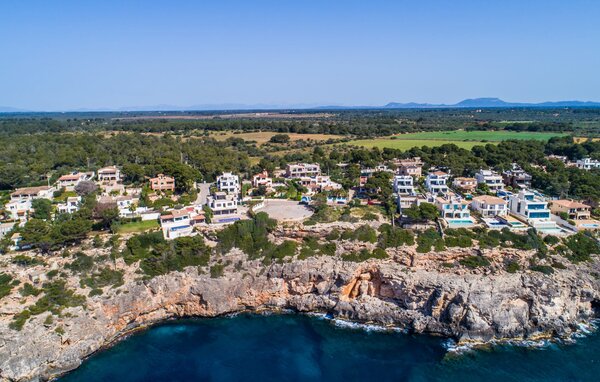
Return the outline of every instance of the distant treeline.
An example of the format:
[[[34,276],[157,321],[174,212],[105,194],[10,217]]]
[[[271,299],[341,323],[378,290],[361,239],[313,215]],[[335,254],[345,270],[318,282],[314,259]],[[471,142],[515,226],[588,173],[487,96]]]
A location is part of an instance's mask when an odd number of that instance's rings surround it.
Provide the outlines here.
[[[294,119],[279,118],[275,119],[245,118],[232,118],[230,113],[222,117],[220,113],[212,113],[213,119],[122,119],[132,114],[106,113],[97,113],[44,114],[40,116],[36,114],[7,114],[0,118],[0,135],[72,132],[124,131],[135,132],[156,132],[183,134],[196,134],[211,131],[270,131],[284,133],[316,133],[342,135],[360,137],[370,137],[422,131],[439,131],[463,129],[470,130],[504,129],[514,131],[576,131],[586,135],[600,134],[600,108],[578,108],[561,109],[520,108],[516,109],[433,109],[383,110],[346,110],[328,111],[325,116],[307,111],[304,118],[299,111]],[[173,114],[181,116],[206,115],[211,113],[178,112]],[[156,113],[140,113],[139,117],[156,115]]]

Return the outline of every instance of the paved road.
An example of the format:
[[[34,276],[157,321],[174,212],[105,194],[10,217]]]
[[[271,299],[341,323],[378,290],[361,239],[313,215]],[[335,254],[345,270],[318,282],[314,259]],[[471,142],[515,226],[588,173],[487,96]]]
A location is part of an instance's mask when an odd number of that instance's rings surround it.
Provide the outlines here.
[[[198,194],[196,202],[196,204],[205,205],[207,202],[207,197],[210,193],[210,188],[211,184],[209,183],[198,183],[197,186],[198,190]]]

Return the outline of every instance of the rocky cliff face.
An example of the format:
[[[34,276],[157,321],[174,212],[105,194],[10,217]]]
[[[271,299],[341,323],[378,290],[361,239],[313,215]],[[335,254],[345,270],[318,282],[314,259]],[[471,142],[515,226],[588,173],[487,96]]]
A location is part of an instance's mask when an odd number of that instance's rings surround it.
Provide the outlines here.
[[[327,257],[322,257],[263,267],[257,262],[245,261],[242,266],[227,270],[221,278],[212,278],[194,268],[158,277],[146,282],[132,280],[107,294],[88,299],[86,308],[71,308],[59,319],[65,334],[59,334],[44,325],[44,315],[34,316],[20,332],[9,329],[7,313],[0,319],[0,377],[4,380],[31,380],[46,379],[79,366],[84,358],[131,330],[167,319],[186,316],[207,317],[248,310],[276,309],[292,309],[302,312],[327,312],[343,319],[396,326],[420,333],[433,333],[454,337],[463,341],[484,341],[496,338],[528,338],[544,335],[565,335],[572,331],[577,323],[594,316],[594,308],[600,298],[598,281],[589,273],[572,268],[547,276],[540,273],[489,273],[412,267],[397,259],[350,263]]]

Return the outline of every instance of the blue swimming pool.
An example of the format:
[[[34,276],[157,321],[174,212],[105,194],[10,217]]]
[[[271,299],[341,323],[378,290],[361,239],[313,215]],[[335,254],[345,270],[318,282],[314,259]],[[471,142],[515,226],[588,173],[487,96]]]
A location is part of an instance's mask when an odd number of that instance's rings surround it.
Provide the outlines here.
[[[466,227],[471,226],[474,224],[473,220],[469,219],[445,219],[448,224],[450,228],[459,227]]]

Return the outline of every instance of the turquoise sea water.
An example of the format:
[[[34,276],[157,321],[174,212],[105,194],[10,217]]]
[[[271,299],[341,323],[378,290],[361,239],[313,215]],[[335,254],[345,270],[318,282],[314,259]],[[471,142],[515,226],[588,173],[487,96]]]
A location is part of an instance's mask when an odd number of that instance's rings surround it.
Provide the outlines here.
[[[364,381],[487,381],[600,381],[600,336],[596,335],[577,339],[575,344],[553,344],[540,348],[530,348],[518,346],[499,346],[486,350],[469,351],[461,354],[448,353],[445,339],[428,336],[416,336],[395,332],[386,332],[340,327],[328,320],[298,315],[241,315],[228,318],[184,320],[167,323],[136,334],[85,361],[80,368],[60,379],[61,382],[128,381]]]

